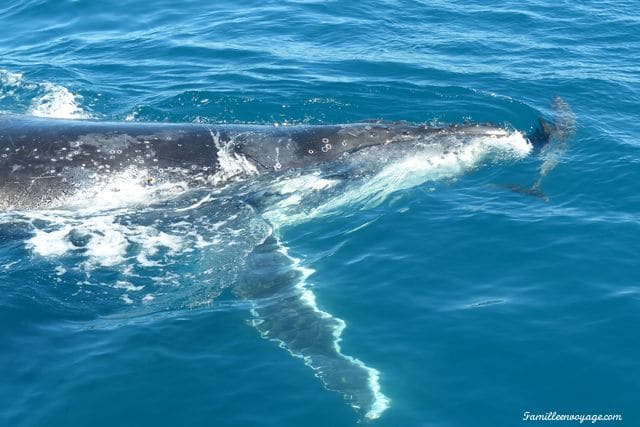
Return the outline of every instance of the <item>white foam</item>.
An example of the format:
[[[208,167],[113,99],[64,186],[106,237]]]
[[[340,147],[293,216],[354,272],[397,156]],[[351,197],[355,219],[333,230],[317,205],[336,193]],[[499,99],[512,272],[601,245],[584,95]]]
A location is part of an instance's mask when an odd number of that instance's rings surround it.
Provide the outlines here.
[[[74,248],[73,244],[68,240],[68,236],[72,229],[70,225],[68,225],[56,230],[50,231],[36,230],[35,234],[31,239],[27,240],[27,247],[35,253],[44,257],[54,257],[63,255]]]
[[[0,99],[7,97],[15,97],[18,104],[22,104],[23,92],[30,97],[33,91],[38,92],[38,96],[32,99],[26,114],[42,117],[73,119],[86,119],[92,116],[82,108],[83,96],[72,93],[69,89],[61,85],[46,81],[38,82],[32,82],[24,78],[24,74],[20,72],[13,72],[6,70],[0,69]]]
[[[118,280],[116,283],[113,287],[119,289],[123,289],[129,292],[136,292],[140,291],[145,288],[143,287],[145,286],[136,286],[131,283],[127,281]]]
[[[174,255],[183,249],[183,240],[178,236],[169,234],[161,231],[159,232],[149,232],[152,230],[142,227],[138,227],[139,232],[129,238],[140,245],[140,251],[136,258],[140,265],[145,266],[155,266],[159,265],[159,262],[150,261],[149,257],[156,255],[161,248],[166,248],[169,255]]]
[[[48,82],[45,82],[40,85],[44,93],[33,100],[29,113],[35,116],[42,117],[73,119],[85,119],[91,117],[81,108],[82,100],[82,96],[74,94],[67,89],[66,87]]]
[[[212,197],[211,194],[207,194],[201,199],[191,205],[184,208],[178,208],[177,207],[176,212],[181,212],[196,209],[210,201],[211,201]]]
[[[115,223],[113,217],[95,217],[88,220],[82,226],[87,232],[91,233],[91,237],[86,246],[86,250],[85,254],[89,259],[89,263],[107,267],[121,264],[124,260],[129,243],[126,237],[126,227]]]
[[[234,141],[229,141],[224,143],[220,141],[219,135],[210,130],[212,139],[217,150],[217,154],[219,170],[209,178],[210,182],[214,185],[226,182],[233,178],[254,175],[258,175],[258,170],[254,164],[249,161],[246,157],[233,151]]]
[[[168,255],[173,255],[185,249],[184,239],[180,236],[161,231],[151,226],[143,226],[122,224],[118,222],[116,213],[105,215],[95,215],[87,217],[74,217],[64,216],[65,212],[55,213],[50,211],[48,215],[41,213],[32,215],[32,220],[45,218],[56,229],[50,230],[44,230],[36,228],[34,236],[27,241],[27,247],[36,255],[48,257],[61,257],[66,256],[73,252],[81,253],[86,260],[79,265],[83,270],[90,271],[97,267],[112,267],[118,265],[126,265],[126,261],[131,258],[136,258],[141,266],[155,266],[160,264],[149,259],[157,255],[161,249],[165,249]],[[71,240],[73,232],[87,240],[83,247],[75,246]],[[133,289],[125,282],[115,284],[115,288]],[[135,253],[127,254],[135,249]]]
[[[0,70],[0,84],[3,88],[14,88],[18,87],[22,85],[23,77],[23,73],[17,72],[12,72],[5,70]]]
[[[84,214],[95,212],[102,212],[108,210],[133,206],[146,205],[173,197],[185,191],[188,187],[186,183],[179,181],[147,185],[148,177],[151,176],[147,170],[136,167],[130,167],[122,171],[109,174],[97,180],[94,184],[81,189],[65,202],[65,206],[79,210]]]
[[[139,113],[137,112],[139,111],[135,111],[131,113],[129,113],[126,117],[125,115],[124,121],[135,121],[137,118]]]
[[[23,76],[23,74],[18,72],[12,72],[5,70],[0,70],[0,100],[9,97],[16,97],[16,92],[25,86]]]

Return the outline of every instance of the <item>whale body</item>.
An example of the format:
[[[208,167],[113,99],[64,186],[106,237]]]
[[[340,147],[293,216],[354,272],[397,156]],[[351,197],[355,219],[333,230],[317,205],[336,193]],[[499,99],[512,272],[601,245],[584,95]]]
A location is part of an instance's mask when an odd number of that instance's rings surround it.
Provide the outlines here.
[[[280,126],[223,124],[219,125],[191,123],[187,124],[83,121],[38,118],[3,114],[0,118],[0,209],[32,209],[58,207],[81,191],[107,181],[116,174],[127,171],[144,185],[154,185],[171,182],[182,182],[186,187],[219,186],[234,178],[265,173],[280,173],[310,166],[320,165],[369,147],[409,142],[429,145],[449,139],[460,145],[467,138],[490,137],[494,138],[508,135],[511,131],[496,125],[467,124],[438,127],[405,123],[370,122],[335,125],[310,125]]]

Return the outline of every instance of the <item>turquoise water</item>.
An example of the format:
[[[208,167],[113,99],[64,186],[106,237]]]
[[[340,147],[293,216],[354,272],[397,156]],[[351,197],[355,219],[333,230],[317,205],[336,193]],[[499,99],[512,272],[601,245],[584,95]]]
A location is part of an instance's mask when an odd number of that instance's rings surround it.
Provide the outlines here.
[[[493,1],[469,3],[398,1],[179,2],[30,0],[0,4],[0,111],[38,116],[102,120],[278,124],[332,124],[377,119],[417,122],[495,122],[527,133],[540,117],[554,118],[550,100],[559,95],[574,111],[578,124],[542,184],[548,202],[506,190],[503,184],[531,185],[539,176],[545,154],[535,153],[519,161],[493,161],[441,179],[437,175],[384,196],[378,204],[344,203],[330,213],[277,227],[280,242],[299,263],[288,268],[314,272],[306,280],[320,309],[345,322],[340,349],[379,372],[380,392],[390,400],[372,426],[503,426],[548,424],[521,420],[524,413],[622,414],[623,421],[603,424],[640,426],[640,276],[637,269],[640,250],[640,56],[640,19],[635,2],[532,2],[522,5]],[[149,266],[129,252],[114,251],[123,241],[137,247],[162,236],[148,215],[130,216],[124,225],[106,216],[62,218],[31,212],[1,216],[0,227],[0,424],[10,426],[130,426],[151,425],[298,426],[355,425],[363,418],[338,393],[326,390],[310,368],[249,325],[251,302],[238,298],[232,289],[249,264],[243,264],[264,229],[248,227],[249,214],[240,213],[236,250],[219,254],[184,247],[173,255],[170,242],[160,246],[163,265]],[[66,252],[48,224],[88,231],[87,250]],[[214,282],[202,271],[218,268]]]

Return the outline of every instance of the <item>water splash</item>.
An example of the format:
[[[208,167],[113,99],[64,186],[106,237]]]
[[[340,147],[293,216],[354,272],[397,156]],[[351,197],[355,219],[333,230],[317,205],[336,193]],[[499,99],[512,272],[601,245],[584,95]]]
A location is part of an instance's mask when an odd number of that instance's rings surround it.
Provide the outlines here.
[[[30,80],[21,72],[14,72],[0,69],[0,99],[8,103],[11,107],[12,112],[21,113],[41,117],[72,119],[88,119],[93,116],[83,108],[84,100],[82,96],[74,93],[68,88],[62,85],[46,81],[35,82]]]
[[[82,105],[83,100],[82,96],[73,93],[66,87],[48,82],[45,82],[40,85],[43,93],[33,100],[29,113],[34,116],[41,117],[72,119],[87,119],[91,117],[88,113],[83,110]]]

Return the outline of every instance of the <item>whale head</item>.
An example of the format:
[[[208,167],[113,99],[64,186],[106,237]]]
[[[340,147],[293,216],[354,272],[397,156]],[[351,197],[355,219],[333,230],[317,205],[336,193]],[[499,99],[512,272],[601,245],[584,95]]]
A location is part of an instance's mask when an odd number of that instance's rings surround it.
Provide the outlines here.
[[[238,136],[234,142],[236,153],[244,155],[262,170],[269,171],[284,171],[303,168],[341,160],[352,154],[367,150],[373,156],[381,156],[401,150],[412,151],[435,145],[455,147],[464,144],[473,139],[484,138],[499,138],[509,136],[511,132],[496,125],[455,125],[438,127],[400,122],[391,123],[385,122],[373,122],[338,125],[298,127],[294,129],[276,129],[268,133],[249,132]]]

